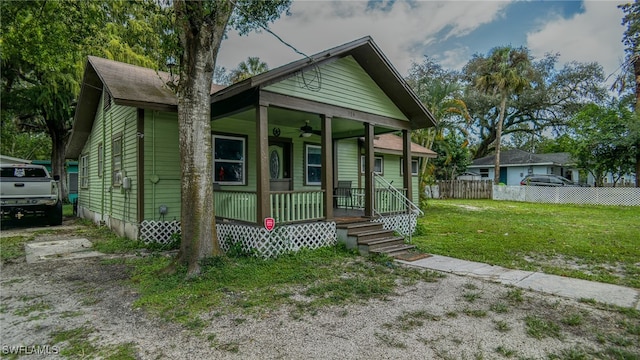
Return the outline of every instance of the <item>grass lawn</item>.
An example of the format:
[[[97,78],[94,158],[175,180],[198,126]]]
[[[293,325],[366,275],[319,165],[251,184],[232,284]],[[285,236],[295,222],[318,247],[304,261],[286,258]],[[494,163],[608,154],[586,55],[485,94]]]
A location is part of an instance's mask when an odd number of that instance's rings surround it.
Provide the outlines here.
[[[421,235],[413,237],[413,243],[425,252],[502,266],[509,268],[541,272],[640,288],[640,207],[616,207],[610,206],[542,204],[485,200],[429,200],[424,217],[419,220]]]

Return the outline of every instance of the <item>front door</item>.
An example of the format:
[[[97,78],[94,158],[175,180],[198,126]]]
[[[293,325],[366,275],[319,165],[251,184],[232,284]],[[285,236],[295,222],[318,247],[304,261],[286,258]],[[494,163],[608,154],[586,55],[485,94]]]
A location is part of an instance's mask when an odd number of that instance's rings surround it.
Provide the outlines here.
[[[269,156],[269,174],[271,182],[271,191],[289,191],[293,189],[292,178],[292,167],[291,150],[292,146],[291,139],[270,139],[268,152]]]

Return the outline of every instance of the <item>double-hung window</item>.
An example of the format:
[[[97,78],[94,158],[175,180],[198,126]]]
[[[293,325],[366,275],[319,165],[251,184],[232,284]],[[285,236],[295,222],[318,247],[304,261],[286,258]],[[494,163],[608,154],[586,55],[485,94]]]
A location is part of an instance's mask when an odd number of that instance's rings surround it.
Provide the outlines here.
[[[309,144],[305,144],[305,185],[321,185],[322,168],[321,155],[321,146],[317,145]]]
[[[225,185],[246,185],[246,138],[242,137],[223,135],[216,135],[212,135],[213,159],[213,172],[214,182]]]
[[[89,187],[88,166],[89,166],[88,161],[88,156],[89,155],[85,154],[81,156],[80,161],[80,187],[84,189]]]
[[[112,138],[112,185],[115,187],[119,187],[122,183],[122,167],[123,161],[122,144],[122,135],[118,135]]]
[[[383,158],[381,157],[376,156],[375,158],[374,156],[374,173],[380,175],[384,174],[383,173]],[[360,161],[361,169],[361,173],[364,174],[365,172],[365,156],[361,154],[361,163]]]
[[[419,171],[419,163],[418,159],[412,159],[411,162],[411,172],[412,176],[417,176]],[[404,175],[404,169],[403,162],[403,158],[400,158],[400,171],[401,175]]]

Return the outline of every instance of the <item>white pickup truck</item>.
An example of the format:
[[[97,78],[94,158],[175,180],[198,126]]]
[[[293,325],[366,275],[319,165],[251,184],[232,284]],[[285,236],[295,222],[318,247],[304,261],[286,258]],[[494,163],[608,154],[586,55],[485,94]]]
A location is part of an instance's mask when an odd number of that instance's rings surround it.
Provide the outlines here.
[[[44,217],[48,225],[60,225],[62,221],[62,204],[59,193],[59,176],[51,177],[45,167],[41,165],[25,164],[0,164],[0,213],[3,219],[11,219],[17,221],[36,216]]]

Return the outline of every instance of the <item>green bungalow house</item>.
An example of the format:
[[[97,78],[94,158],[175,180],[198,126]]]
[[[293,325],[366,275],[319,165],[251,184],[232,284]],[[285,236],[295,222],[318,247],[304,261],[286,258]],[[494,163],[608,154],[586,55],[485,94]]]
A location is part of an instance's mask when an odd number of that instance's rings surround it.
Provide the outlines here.
[[[211,95],[214,192],[218,237],[223,250],[227,249],[231,241],[241,241],[245,248],[270,256],[304,247],[312,248],[333,244],[340,238],[350,236],[352,231],[343,231],[341,224],[346,221],[374,222],[388,233],[411,234],[419,209],[410,201],[417,198],[417,171],[419,159],[436,156],[431,151],[410,142],[410,130],[433,126],[435,121],[370,37],[365,37],[275,69],[227,87],[213,86]],[[170,74],[95,57],[88,57],[72,131],[66,156],[79,161],[78,216],[107,225],[120,235],[145,241],[167,242],[172,233],[179,231],[180,207],[180,165],[176,97],[166,84],[172,80]],[[272,232],[265,229],[264,220],[274,218],[277,226]]]

